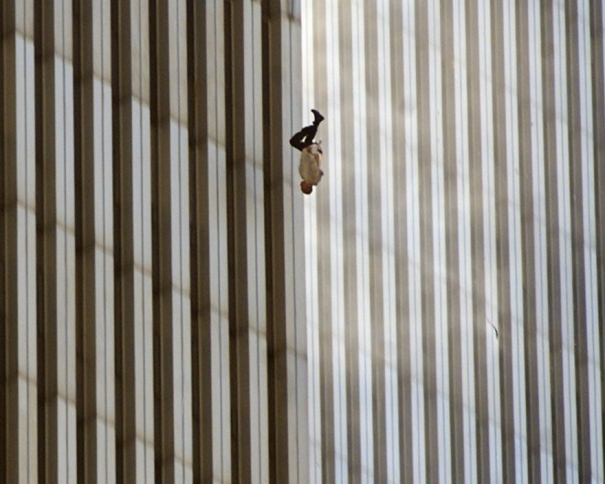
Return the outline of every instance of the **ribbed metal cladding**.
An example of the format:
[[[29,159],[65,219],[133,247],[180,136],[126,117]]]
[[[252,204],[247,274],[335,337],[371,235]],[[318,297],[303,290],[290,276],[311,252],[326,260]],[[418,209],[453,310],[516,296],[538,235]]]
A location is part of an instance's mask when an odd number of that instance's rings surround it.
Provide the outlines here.
[[[1,0],[0,5],[0,151],[0,351],[0,482],[308,482],[309,460],[303,197],[296,181],[298,157],[287,142],[301,121],[301,3],[247,0],[197,2],[182,0]]]
[[[0,316],[2,323],[0,334],[0,364],[2,391],[0,398],[0,418],[3,424],[3,434],[0,438],[0,472],[4,479],[13,480],[19,476],[19,469],[23,460],[9,458],[10,450],[18,439],[24,419],[19,419],[19,384],[20,364],[24,360],[19,358],[20,350],[25,349],[19,346],[19,315],[17,275],[20,268],[16,256],[18,239],[18,198],[16,153],[17,149],[16,116],[16,75],[2,75],[0,79],[0,96],[2,100],[0,111],[0,154],[2,161],[0,168],[0,188],[2,192],[0,196],[0,260],[2,264],[2,277],[0,277]],[[16,26],[15,5],[3,3],[0,7],[0,38],[2,42],[0,49],[0,66],[4,72],[14,73],[16,58]],[[8,163],[4,160],[15,160]]]
[[[311,451],[312,482],[604,482],[604,331],[603,262],[604,112],[604,15],[602,2],[581,1],[393,0],[361,1],[303,1],[303,112],[314,106],[327,116],[319,132],[324,141],[325,177],[305,206]]]
[[[207,0],[0,0],[0,483],[8,482],[394,482],[605,482],[605,48],[603,3],[589,0]],[[325,149],[325,177],[310,197],[298,190],[298,153],[287,144],[291,134],[310,121],[313,106],[327,116],[318,133]]]
[[[592,184],[595,207],[595,226],[594,230],[596,241],[596,267],[600,268],[593,277],[596,282],[596,299],[601,302],[597,309],[596,315],[601,324],[597,335],[593,330],[587,339],[590,344],[590,351],[592,366],[589,366],[593,382],[600,385],[602,397],[605,386],[605,371],[603,370],[605,350],[605,339],[601,331],[605,317],[605,305],[601,303],[605,300],[605,271],[601,269],[605,266],[605,237],[597,235],[605,233],[605,166],[597,161],[594,165],[593,172],[594,180]],[[589,23],[587,44],[590,45],[590,59],[592,88],[589,92],[592,98],[592,107],[605,105],[605,39],[603,21],[605,10],[600,2],[590,4],[588,14]],[[592,155],[596,161],[605,159],[605,138],[597,133],[605,133],[605,110],[592,108],[588,122],[592,121],[593,135],[592,145],[588,148],[593,150]],[[594,432],[601,432],[601,436],[605,435],[605,418],[601,423],[601,429],[595,428]],[[598,462],[599,456],[598,452],[590,452]],[[605,461],[605,449],[601,457]],[[598,372],[600,362],[600,383]]]

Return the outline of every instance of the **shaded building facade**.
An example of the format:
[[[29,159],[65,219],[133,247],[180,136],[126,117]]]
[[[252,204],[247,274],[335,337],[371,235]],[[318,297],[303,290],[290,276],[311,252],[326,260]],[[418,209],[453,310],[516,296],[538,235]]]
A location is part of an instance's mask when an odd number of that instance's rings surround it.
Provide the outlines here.
[[[300,65],[289,61],[300,48],[300,8],[275,1],[239,1],[227,2],[62,0],[48,1],[1,1],[1,33],[2,221],[0,311],[2,322],[0,476],[1,482],[305,482],[301,474],[307,471],[304,254],[302,201],[291,173],[297,162],[286,141],[300,117],[300,102],[289,102],[299,91]]]

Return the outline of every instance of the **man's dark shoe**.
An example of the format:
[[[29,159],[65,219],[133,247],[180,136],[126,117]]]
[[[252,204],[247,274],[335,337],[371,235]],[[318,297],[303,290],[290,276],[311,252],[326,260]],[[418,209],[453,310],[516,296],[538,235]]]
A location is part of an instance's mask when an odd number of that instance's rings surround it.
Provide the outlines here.
[[[313,109],[311,110],[314,115],[315,119],[313,123],[316,127],[317,126],[324,120],[324,116],[319,113],[320,112],[315,109]]]

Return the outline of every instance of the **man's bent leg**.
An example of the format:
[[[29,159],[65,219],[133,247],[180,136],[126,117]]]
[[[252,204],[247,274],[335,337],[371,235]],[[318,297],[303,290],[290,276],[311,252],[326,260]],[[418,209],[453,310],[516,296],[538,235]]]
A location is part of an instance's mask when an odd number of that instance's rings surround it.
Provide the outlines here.
[[[291,138],[290,141],[291,146],[301,151],[306,147],[312,144],[315,136],[317,132],[317,126],[313,125],[305,127]]]

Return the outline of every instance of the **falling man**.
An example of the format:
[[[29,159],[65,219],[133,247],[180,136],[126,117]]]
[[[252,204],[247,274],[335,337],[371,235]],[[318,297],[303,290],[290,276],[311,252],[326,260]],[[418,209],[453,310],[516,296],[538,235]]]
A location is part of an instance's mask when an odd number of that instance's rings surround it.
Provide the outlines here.
[[[317,185],[323,176],[323,172],[321,169],[321,162],[323,154],[321,143],[314,140],[319,124],[323,121],[324,117],[316,110],[312,109],[315,118],[313,124],[305,127],[291,137],[290,142],[291,146],[301,151],[301,158],[299,168],[299,173],[303,180],[300,184],[302,192],[306,194],[312,193],[313,187]]]

